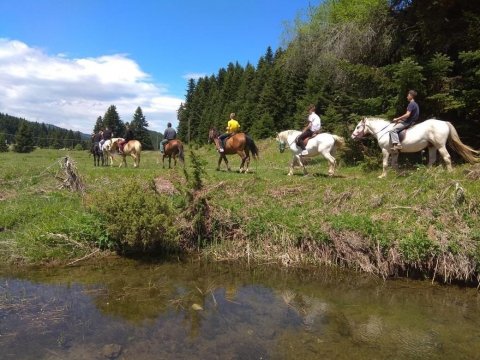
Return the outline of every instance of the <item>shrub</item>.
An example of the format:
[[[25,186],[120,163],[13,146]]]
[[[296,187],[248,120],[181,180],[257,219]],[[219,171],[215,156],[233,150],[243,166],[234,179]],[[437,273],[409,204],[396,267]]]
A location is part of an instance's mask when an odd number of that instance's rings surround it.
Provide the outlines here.
[[[399,246],[402,253],[406,260],[414,262],[422,261],[436,254],[438,246],[437,246],[428,238],[426,234],[419,231],[414,232],[400,241]]]
[[[174,225],[174,215],[171,200],[165,195],[160,195],[150,188],[137,182],[122,185],[122,187],[106,197],[108,201],[96,200],[95,207],[105,221],[109,238],[115,240],[119,250],[123,252],[146,253],[153,253],[176,250],[176,231]]]

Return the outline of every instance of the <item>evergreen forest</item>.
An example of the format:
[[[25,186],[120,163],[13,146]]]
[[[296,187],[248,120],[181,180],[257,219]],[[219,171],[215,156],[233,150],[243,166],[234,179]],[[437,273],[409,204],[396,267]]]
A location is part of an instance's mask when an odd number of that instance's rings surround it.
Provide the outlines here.
[[[237,62],[232,62],[214,74],[188,82],[185,101],[178,110],[179,135],[182,139],[202,144],[206,142],[209,128],[214,127],[224,131],[229,113],[235,112],[243,130],[257,139],[272,137],[277,132],[288,129],[300,129],[306,124],[308,104],[315,104],[324,130],[349,138],[355,124],[364,116],[378,116],[391,119],[404,113],[407,105],[406,95],[409,88],[417,91],[421,114],[420,119],[436,118],[453,122],[464,142],[477,148],[480,144],[480,8],[477,0],[325,0],[316,7],[310,7],[306,16],[298,18],[284,30],[283,47],[277,49],[267,48],[256,64],[241,65]],[[351,143],[350,147],[354,152],[356,144]]]

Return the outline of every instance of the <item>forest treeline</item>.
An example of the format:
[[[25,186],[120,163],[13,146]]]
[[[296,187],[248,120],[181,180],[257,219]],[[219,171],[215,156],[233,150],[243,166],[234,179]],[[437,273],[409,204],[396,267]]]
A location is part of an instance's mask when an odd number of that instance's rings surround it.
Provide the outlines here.
[[[31,152],[35,147],[44,148],[60,149],[62,148],[82,150],[91,149],[91,134],[84,134],[78,131],[74,131],[65,129],[49,124],[28,121],[28,120],[6,114],[0,113],[0,152],[4,151],[8,151],[10,145],[13,145],[13,149],[18,152]],[[164,138],[162,134],[148,129],[148,123],[140,107],[138,107],[135,112],[129,124],[134,132],[135,138],[141,142],[144,150],[149,150],[158,149],[158,142]],[[115,105],[110,105],[103,117],[98,117],[93,128],[93,132],[97,132],[104,128],[109,127],[113,132],[114,136],[122,137],[124,133],[126,124],[120,118]]]
[[[28,121],[25,119],[6,114],[0,113],[0,142],[1,146],[16,144],[21,129],[21,141],[26,139],[28,143],[27,148],[39,147],[44,148],[74,148],[79,146],[82,148],[88,148],[89,136],[78,131],[64,129],[53,125],[42,123]]]
[[[269,46],[256,65],[231,63],[214,74],[195,80],[189,80],[185,101],[178,110],[179,134],[184,140],[205,143],[210,126],[224,129],[230,112],[235,112],[244,130],[256,138],[267,138],[282,130],[303,127],[306,121],[308,103],[316,104],[324,129],[349,138],[353,126],[364,116],[382,116],[390,119],[404,113],[407,103],[406,94],[409,89],[415,89],[419,94],[417,100],[421,109],[421,120],[433,117],[450,121],[456,126],[463,141],[477,148],[480,144],[480,9],[478,1],[464,0],[326,0],[317,7],[310,8],[307,18],[299,18],[285,30],[285,46],[274,51]]]

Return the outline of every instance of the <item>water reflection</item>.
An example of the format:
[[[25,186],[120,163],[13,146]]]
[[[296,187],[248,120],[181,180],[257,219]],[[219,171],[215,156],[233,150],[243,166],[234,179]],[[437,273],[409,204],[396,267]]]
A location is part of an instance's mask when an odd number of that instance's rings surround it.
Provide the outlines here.
[[[264,267],[249,269],[229,265],[189,263],[145,263],[123,260],[108,265],[9,273],[4,271],[0,283],[0,353],[4,359],[94,359],[98,358],[139,359],[165,358],[232,359],[309,359],[328,358],[345,359],[416,358],[474,359],[480,351],[480,300],[476,290],[436,286],[421,282],[391,281],[385,283],[373,278],[336,270],[318,270],[288,271]]]

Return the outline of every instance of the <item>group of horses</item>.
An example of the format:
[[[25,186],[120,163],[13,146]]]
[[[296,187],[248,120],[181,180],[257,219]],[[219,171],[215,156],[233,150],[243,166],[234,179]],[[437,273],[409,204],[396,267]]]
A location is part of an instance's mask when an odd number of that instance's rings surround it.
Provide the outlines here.
[[[94,166],[112,166],[114,163],[114,157],[119,156],[122,158],[119,166],[127,166],[126,159],[127,155],[133,157],[134,167],[138,167],[140,163],[142,146],[139,140],[131,140],[124,144],[123,151],[120,152],[120,147],[119,142],[124,139],[120,138],[112,138],[104,142],[101,147],[99,142],[93,144],[91,152],[93,154],[94,162]],[[183,145],[180,140],[171,140],[165,145],[163,156],[163,167],[165,167],[165,158],[169,158],[169,169],[171,166],[171,159],[174,158],[174,166],[176,166],[177,160],[177,156],[182,163],[184,160],[184,154]]]
[[[428,148],[429,156],[428,166],[432,166],[436,160],[436,153],[439,152],[448,170],[452,169],[450,156],[446,148],[447,144],[461,156],[466,162],[473,163],[480,161],[480,152],[463,143],[460,139],[456,130],[450,122],[434,119],[428,119],[404,131],[400,136],[403,148],[400,152],[409,153],[417,152]],[[297,144],[297,139],[301,132],[296,130],[287,130],[277,134],[277,141],[281,153],[288,147],[293,154],[288,175],[293,175],[295,165],[297,164],[303,168],[304,174],[307,174],[303,159],[313,157],[321,154],[329,163],[328,176],[334,176],[337,163],[334,157],[337,149],[342,148],[345,144],[344,138],[328,133],[320,133],[309,139],[306,145],[307,155],[301,155],[302,150]],[[369,135],[373,136],[377,140],[383,155],[383,170],[379,178],[387,176],[388,159],[392,157],[391,166],[397,168],[399,151],[393,151],[389,134],[395,124],[380,118],[366,117],[359,122],[351,135],[351,139],[361,139]],[[240,172],[249,172],[250,154],[257,160],[259,151],[253,139],[246,134],[241,132],[233,134],[226,139],[224,144],[220,144],[219,134],[217,130],[212,128],[209,132],[209,142],[215,142],[217,149],[224,148],[219,154],[217,169],[218,171],[223,160],[229,171],[231,170],[228,162],[227,155],[238,154],[241,158]],[[118,137],[104,142],[102,150],[96,143],[93,150],[95,165],[99,165],[101,156],[103,166],[104,158],[108,164],[113,165],[113,156],[118,155]],[[170,169],[172,156],[176,167],[177,156],[184,163],[184,148],[180,140],[171,140],[165,146],[162,162],[165,168],[165,158],[169,157],[169,167]],[[126,165],[126,156],[130,155],[134,160],[134,167],[138,167],[140,162],[141,144],[136,140],[131,140],[124,146],[120,166]]]
[[[434,119],[428,119],[404,131],[399,135],[402,140],[402,153],[412,153],[421,151],[428,148],[429,154],[429,168],[435,163],[437,150],[440,153],[448,171],[452,171],[451,159],[446,147],[447,144],[467,162],[472,164],[480,161],[480,152],[465,144],[461,141],[455,128],[450,122]],[[305,175],[306,171],[302,161],[303,158],[322,154],[329,163],[328,175],[333,176],[335,172],[336,162],[334,156],[336,149],[344,146],[345,140],[341,137],[326,133],[322,133],[310,139],[306,146],[309,155],[301,156],[302,150],[296,144],[296,140],[300,132],[292,130],[287,130],[276,135],[281,153],[288,145],[293,154],[289,175],[293,175],[293,169],[296,163],[303,167]],[[367,136],[373,136],[377,141],[383,155],[383,166],[382,173],[377,177],[382,178],[386,177],[389,157],[392,157],[391,166],[397,170],[399,151],[393,150],[389,134],[395,124],[385,119],[370,117],[365,117],[356,126],[351,136],[353,140],[359,140]]]

